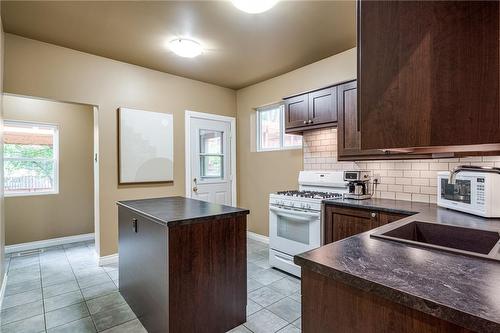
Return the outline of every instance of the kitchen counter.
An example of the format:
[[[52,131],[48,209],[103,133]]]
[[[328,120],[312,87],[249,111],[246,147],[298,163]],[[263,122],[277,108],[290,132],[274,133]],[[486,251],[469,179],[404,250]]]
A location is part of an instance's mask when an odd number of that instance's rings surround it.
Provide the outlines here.
[[[123,201],[119,201],[118,205],[132,210],[158,223],[170,226],[208,221],[215,219],[220,219],[250,214],[248,210],[224,205],[215,204],[207,202],[178,196],[173,197],[167,197],[135,200]]]
[[[388,300],[422,312],[477,332],[500,332],[500,262],[426,248],[370,237],[375,231],[380,232],[411,221],[419,221],[452,225],[500,232],[500,220],[483,218],[438,207],[436,205],[393,200],[372,199],[368,200],[325,200],[323,204],[345,207],[375,210],[412,215],[403,219],[296,256],[294,260],[297,265],[353,287],[376,295]]]
[[[159,198],[118,202],[119,259],[120,292],[148,332],[226,332],[245,322],[246,318],[247,291],[246,256],[246,216],[249,210],[180,197]]]

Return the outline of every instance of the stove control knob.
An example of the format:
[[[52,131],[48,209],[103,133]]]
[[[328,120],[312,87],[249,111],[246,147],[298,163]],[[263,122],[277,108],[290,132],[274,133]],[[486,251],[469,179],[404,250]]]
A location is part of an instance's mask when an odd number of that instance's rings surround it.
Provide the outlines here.
[[[305,208],[305,204],[303,203],[301,203],[301,208]]]
[[[311,205],[309,204],[307,204],[306,208],[309,209],[311,208]]]
[[[296,206],[295,205],[295,203],[291,202],[290,205],[292,207]]]

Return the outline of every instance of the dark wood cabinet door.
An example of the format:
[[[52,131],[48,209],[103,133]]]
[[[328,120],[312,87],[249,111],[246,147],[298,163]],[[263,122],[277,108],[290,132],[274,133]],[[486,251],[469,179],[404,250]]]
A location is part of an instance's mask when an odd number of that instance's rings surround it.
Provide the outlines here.
[[[359,123],[357,105],[357,81],[351,81],[353,82],[346,83],[338,87],[338,136],[338,152],[339,156],[348,155],[357,155],[361,153],[361,135],[359,127]]]
[[[368,1],[360,0],[358,4],[358,85],[361,137],[361,147],[365,149],[384,149],[500,143],[500,131],[499,38],[500,34],[499,13],[500,6],[498,1]]]
[[[378,226],[380,226],[397,221],[407,217],[411,215],[383,212],[379,212],[378,221]]]
[[[308,93],[303,95],[296,96],[285,100],[285,129],[306,126],[309,119],[309,108]]]
[[[337,142],[338,148],[338,156],[339,160],[362,159],[368,156],[371,158],[388,157],[389,152],[381,150],[361,150],[361,135],[359,123],[359,117],[357,105],[357,81],[351,81],[338,86],[337,92],[338,96],[337,100],[338,104],[337,110],[338,114],[338,127],[337,134],[338,138]]]
[[[342,208],[331,206],[327,206],[325,209],[325,244],[337,241],[375,228],[378,226],[378,212],[366,210],[347,208]]]
[[[337,122],[337,87],[332,87],[320,90],[309,93],[308,100],[309,98],[309,118],[308,122],[312,125],[315,125],[333,122]]]

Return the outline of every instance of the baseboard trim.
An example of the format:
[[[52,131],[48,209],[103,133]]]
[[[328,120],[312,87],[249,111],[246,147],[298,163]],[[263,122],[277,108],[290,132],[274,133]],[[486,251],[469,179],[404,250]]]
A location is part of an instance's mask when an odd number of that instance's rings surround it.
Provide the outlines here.
[[[99,257],[98,261],[98,265],[101,266],[108,265],[116,263],[118,263],[119,258],[118,253],[116,253],[111,255],[100,257]]]
[[[6,288],[7,282],[7,273],[4,273],[4,276],[2,284],[0,291],[0,311],[3,307],[3,302]]]
[[[84,234],[72,236],[56,238],[45,240],[23,243],[5,246],[5,253],[11,253],[49,247],[54,246],[79,242],[92,240],[96,239],[94,233],[87,233],[89,234]]]
[[[266,243],[267,244],[269,244],[269,237],[262,235],[249,231],[247,231],[247,237],[250,239]]]

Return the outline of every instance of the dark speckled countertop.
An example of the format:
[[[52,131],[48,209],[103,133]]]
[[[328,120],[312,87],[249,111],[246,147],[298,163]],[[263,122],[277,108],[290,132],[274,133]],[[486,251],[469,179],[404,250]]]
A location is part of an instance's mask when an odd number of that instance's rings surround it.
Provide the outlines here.
[[[119,201],[117,204],[132,210],[149,218],[158,223],[170,226],[184,224],[197,223],[209,220],[249,214],[249,210],[192,199],[178,196],[170,197],[123,201]]]
[[[500,220],[483,218],[438,207],[433,204],[424,204],[393,200],[372,199],[368,200],[324,200],[325,204],[400,213],[413,215],[370,231],[356,235],[302,254],[295,256],[294,261],[304,269],[308,269],[414,309],[424,312],[478,332],[500,332],[500,261],[496,261],[463,255],[370,237],[373,232],[379,232],[412,221],[419,221],[446,224],[500,232]]]

